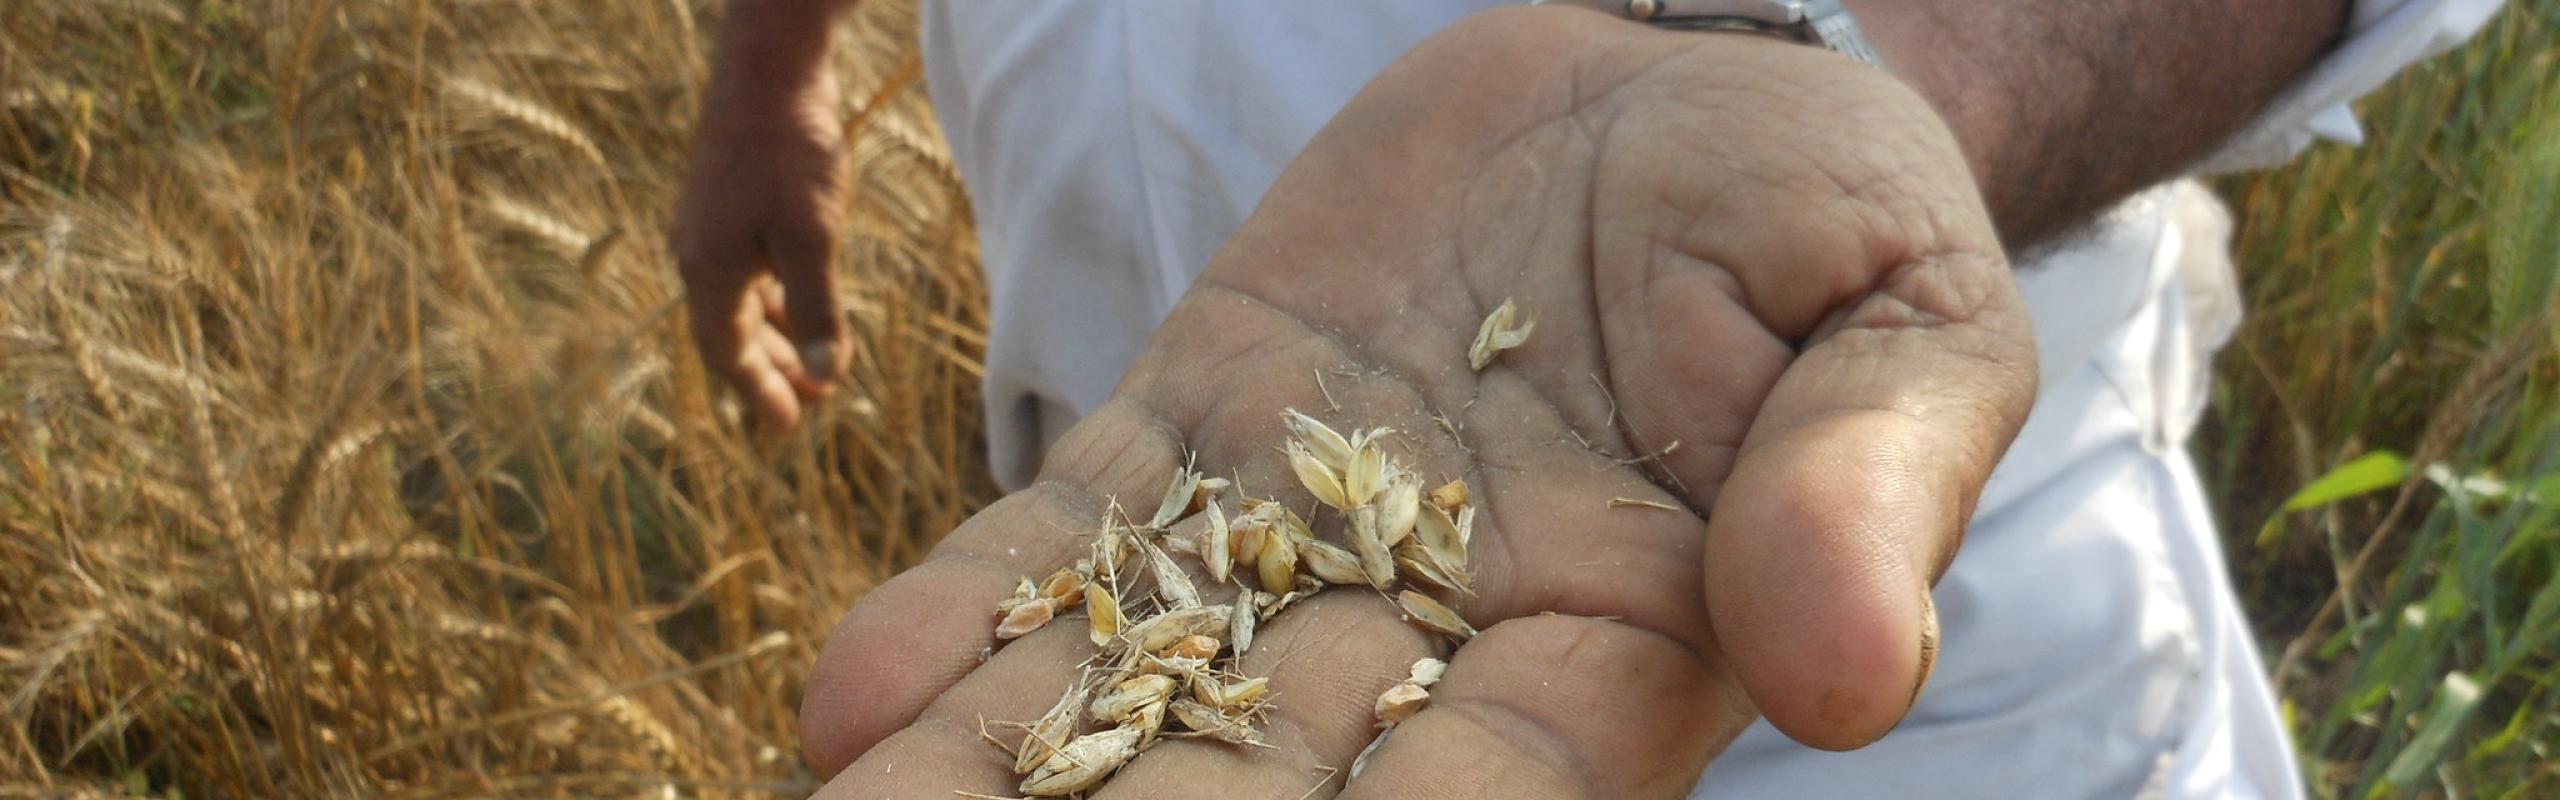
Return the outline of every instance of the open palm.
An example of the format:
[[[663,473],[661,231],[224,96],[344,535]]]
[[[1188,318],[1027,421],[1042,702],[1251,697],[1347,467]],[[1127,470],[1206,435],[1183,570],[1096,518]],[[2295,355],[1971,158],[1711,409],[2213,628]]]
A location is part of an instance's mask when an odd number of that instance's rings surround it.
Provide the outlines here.
[[[1675,796],[1756,712],[1810,745],[1851,748],[1884,733],[1908,708],[1936,647],[1928,587],[1951,557],[1978,489],[2029,407],[2035,379],[2027,322],[1963,158],[1926,103],[1879,71],[1809,48],[1740,35],[1659,32],[1574,10],[1526,9],[1479,16],[1421,46],[1363,91],[1310,145],[1169,318],[1113,398],[1056,444],[1036,486],[999,501],[853,610],[828,646],[804,704],[804,744],[814,764],[838,772],[823,796],[1013,795],[1011,759],[979,739],[980,720],[1031,720],[1049,708],[1093,651],[1079,625],[1055,625],[994,649],[991,612],[1022,576],[1041,576],[1078,558],[1114,496],[1148,507],[1183,460],[1301,508],[1311,505],[1280,452],[1282,409],[1297,407],[1341,427],[1393,427],[1401,457],[1429,481],[1464,476],[1482,507],[1474,543],[1476,595],[1454,603],[1483,634],[1457,649],[1428,709],[1401,725],[1354,782],[1336,774],[1375,734],[1370,703],[1438,644],[1375,592],[1337,587],[1272,620],[1242,660],[1242,673],[1271,676],[1269,749],[1166,739],[1125,766],[1095,797],[1299,797],[1310,791],[1384,797]],[[1538,316],[1536,334],[1477,373],[1466,358],[1479,321],[1506,298]]]

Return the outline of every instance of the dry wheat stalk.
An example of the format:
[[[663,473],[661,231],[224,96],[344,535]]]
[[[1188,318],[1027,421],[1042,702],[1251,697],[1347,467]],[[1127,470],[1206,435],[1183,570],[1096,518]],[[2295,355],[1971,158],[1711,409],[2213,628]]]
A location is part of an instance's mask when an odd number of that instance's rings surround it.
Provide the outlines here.
[[[532,99],[511,93],[496,86],[476,79],[448,74],[441,76],[441,87],[447,94],[496,116],[513,120],[529,129],[543,134],[568,146],[597,169],[607,169],[607,162],[595,140],[566,116]]]

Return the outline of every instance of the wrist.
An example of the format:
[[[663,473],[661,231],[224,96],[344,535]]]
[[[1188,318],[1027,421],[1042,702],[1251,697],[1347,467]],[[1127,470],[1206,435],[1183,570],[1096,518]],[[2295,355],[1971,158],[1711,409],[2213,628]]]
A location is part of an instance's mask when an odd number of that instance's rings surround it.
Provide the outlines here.
[[[823,91],[830,81],[827,62],[836,38],[836,21],[846,4],[837,0],[733,0],[720,33],[706,102],[727,111],[794,108],[804,103],[813,92]]]
[[[1928,101],[1956,136],[1977,181],[1987,181],[1995,171],[1996,154],[2004,149],[2002,140],[2011,126],[2001,120],[2014,120],[2009,100],[1992,82],[1953,67],[1940,53],[1946,41],[1939,33],[1940,19],[1929,3],[1842,0],[1854,15],[1889,71]]]
[[[2021,117],[2014,93],[2006,90],[1998,76],[1984,75],[1954,51],[1940,6],[1927,3],[1842,0],[1857,16],[1869,39],[1893,75],[1928,102],[1954,136],[1988,208],[2007,239],[2021,227],[2019,223],[2021,198],[2012,172],[2018,165],[2037,162],[2033,140],[2019,135]]]

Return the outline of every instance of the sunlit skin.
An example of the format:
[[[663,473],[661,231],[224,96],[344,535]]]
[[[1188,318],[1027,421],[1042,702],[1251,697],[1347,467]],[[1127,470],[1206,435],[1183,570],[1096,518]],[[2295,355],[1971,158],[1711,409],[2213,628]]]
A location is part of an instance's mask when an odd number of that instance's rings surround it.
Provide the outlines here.
[[[1667,33],[1576,10],[1526,9],[1479,15],[1434,38],[1380,75],[1309,144],[1166,321],[1114,396],[1055,446],[1034,487],[1001,500],[847,614],[816,667],[803,707],[803,754],[831,781],[822,796],[1011,795],[1011,757],[979,739],[979,720],[1031,720],[1049,708],[1093,649],[1079,625],[1054,625],[996,648],[992,611],[1018,581],[1072,562],[1111,497],[1152,499],[1183,459],[1299,506],[1310,505],[1279,450],[1283,408],[1322,409],[1335,425],[1395,427],[1424,476],[1465,476],[1483,510],[1474,544],[1477,594],[1458,605],[1482,635],[1456,651],[1430,705],[1399,728],[1358,781],[1317,790],[1389,797],[1677,795],[1754,715],[1819,748],[1854,748],[1890,731],[1924,683],[1936,643],[1928,587],[1950,562],[1978,491],[2033,400],[2033,343],[2001,243],[2037,215],[1996,213],[2006,137],[1975,135],[1977,119],[1889,74],[1815,48],[1750,35]],[[765,219],[802,230],[800,205],[708,202],[754,191],[831,198],[806,177],[833,149],[807,127],[706,121],[677,235],[705,351],[764,415],[787,423],[818,398],[844,350],[812,351],[799,292],[832,290],[802,272],[798,234],[750,236]],[[1271,677],[1271,749],[1172,740],[1136,758],[1098,796],[1299,797],[1369,743],[1375,697],[1438,645],[1371,592],[1333,590],[1267,624],[1242,670]],[[1477,374],[1466,363],[1479,321],[1507,296],[1538,316],[1536,335]],[[741,131],[800,139],[808,149],[751,147]]]
[[[1029,720],[1044,711],[1092,647],[1073,625],[1009,642],[981,667],[994,608],[1021,575],[1041,575],[1072,560],[1108,497],[1153,498],[1187,449],[1210,474],[1236,473],[1248,489],[1309,505],[1278,450],[1283,408],[1321,409],[1343,425],[1390,425],[1414,445],[1422,474],[1466,477],[1485,507],[1475,541],[1478,594],[1460,607],[1484,635],[1458,651],[1436,698],[1375,756],[1357,787],[1395,797],[1483,782],[1536,796],[1677,791],[1757,710],[1821,746],[1851,748],[1884,733],[1904,712],[1927,665],[1927,587],[1949,555],[1974,493],[2029,405],[2035,378],[2026,318],[1961,155],[1925,102],[1883,75],[1818,50],[1754,39],[1715,49],[1578,14],[1563,28],[1481,20],[1414,54],[1362,94],[1310,146],[1168,320],[1112,401],[1065,437],[1032,490],[1008,498],[955,533],[928,563],[882,586],[846,620],[819,667],[803,714],[809,755],[822,771],[850,762],[830,791],[1010,791],[1010,761],[976,737],[975,719]],[[1273,620],[1243,667],[1272,677],[1274,751],[1178,741],[1152,749],[1123,770],[1100,796],[1173,796],[1209,788],[1293,798],[1368,742],[1375,696],[1435,646],[1374,593],[1336,590]],[[1536,335],[1477,374],[1465,357],[1483,316],[1507,296],[1539,315]],[[1729,81],[1736,58],[1789,65],[1803,82]],[[1797,155],[1746,164],[1717,156],[1714,143]],[[1557,80],[1540,58],[1583,59],[1580,81]],[[1660,501],[1683,511],[1611,506],[1620,497]],[[1749,105],[1754,114],[1683,113]]]

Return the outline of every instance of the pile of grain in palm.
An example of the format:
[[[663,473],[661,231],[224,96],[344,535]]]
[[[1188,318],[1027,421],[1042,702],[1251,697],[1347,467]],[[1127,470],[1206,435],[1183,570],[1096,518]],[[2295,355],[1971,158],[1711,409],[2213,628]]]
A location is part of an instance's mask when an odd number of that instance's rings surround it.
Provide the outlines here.
[[[1052,708],[1037,720],[1012,724],[1025,731],[1018,744],[1006,745],[1026,796],[1071,796],[1094,790],[1127,761],[1165,737],[1203,737],[1239,746],[1263,746],[1258,733],[1269,708],[1266,677],[1241,675],[1239,657],[1252,646],[1255,629],[1303,599],[1337,585],[1390,593],[1412,623],[1459,642],[1475,633],[1453,610],[1409,585],[1469,594],[1468,549],[1475,513],[1465,482],[1456,479],[1427,490],[1422,477],[1385,451],[1386,428],[1356,430],[1349,436],[1292,409],[1283,416],[1290,437],[1284,448],[1295,476],[1318,501],[1310,516],[1339,518],[1342,542],[1321,539],[1307,517],[1273,499],[1231,496],[1234,483],[1180,467],[1151,517],[1134,521],[1114,502],[1085,557],[1035,583],[1028,577],[998,609],[998,639],[1018,638],[1080,608],[1099,655]],[[1375,711],[1383,730],[1419,711],[1446,665],[1427,657],[1377,700]],[[1232,600],[1212,604],[1176,557],[1196,559],[1213,588],[1233,584]]]

